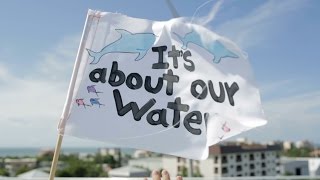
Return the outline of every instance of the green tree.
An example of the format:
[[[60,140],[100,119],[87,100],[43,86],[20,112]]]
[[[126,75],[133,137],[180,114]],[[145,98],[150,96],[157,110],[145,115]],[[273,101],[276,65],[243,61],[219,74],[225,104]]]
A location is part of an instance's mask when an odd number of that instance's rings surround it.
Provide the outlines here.
[[[4,168],[0,168],[0,176],[9,176],[10,175],[8,171]]]
[[[193,172],[193,177],[203,177],[203,175],[201,173],[199,168],[197,167],[195,170],[194,174]]]
[[[102,163],[108,164],[113,168],[117,167],[119,166],[119,162],[116,161],[114,157],[115,156],[110,155],[100,156],[102,155],[98,154],[94,157],[94,162],[97,164],[104,164]]]
[[[109,164],[112,168],[115,168],[117,166],[117,162],[112,155],[107,155],[103,157],[103,163]]]
[[[187,177],[188,175],[188,169],[184,166],[180,167],[182,168],[180,173],[178,175],[183,177]]]
[[[71,158],[68,162],[64,162],[68,164],[67,165],[66,168],[62,169],[57,171],[57,176],[62,177],[104,177],[108,175],[104,172],[103,171],[101,166],[96,164],[92,162],[82,161],[84,160],[76,159],[76,160]]]
[[[37,161],[39,162],[44,161],[52,161],[53,157],[53,154],[44,154],[44,155],[37,157]]]
[[[296,147],[289,149],[288,151],[284,152],[283,153],[284,156],[293,157],[310,157],[310,152],[313,150],[309,148],[294,148]]]

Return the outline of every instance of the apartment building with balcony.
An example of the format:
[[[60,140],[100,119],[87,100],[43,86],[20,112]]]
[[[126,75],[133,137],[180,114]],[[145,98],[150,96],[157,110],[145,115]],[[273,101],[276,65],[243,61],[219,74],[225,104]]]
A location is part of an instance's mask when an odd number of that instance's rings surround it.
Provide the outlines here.
[[[281,147],[277,145],[245,144],[245,143],[230,143],[226,144],[222,144],[209,147],[209,156],[207,160],[199,161],[195,160],[189,161],[187,159],[178,157],[165,155],[161,157],[154,158],[150,158],[150,164],[148,158],[130,160],[129,164],[150,169],[167,169],[172,176],[181,175],[191,170],[193,175],[200,175],[204,177],[229,177],[252,176],[274,176],[280,174],[280,153]]]
[[[205,177],[230,177],[253,176],[274,176],[280,174],[280,152],[281,148],[277,145],[271,145],[249,144],[225,144],[223,145],[219,145],[211,146],[209,150],[210,155],[208,159],[201,162],[199,167],[201,174]]]

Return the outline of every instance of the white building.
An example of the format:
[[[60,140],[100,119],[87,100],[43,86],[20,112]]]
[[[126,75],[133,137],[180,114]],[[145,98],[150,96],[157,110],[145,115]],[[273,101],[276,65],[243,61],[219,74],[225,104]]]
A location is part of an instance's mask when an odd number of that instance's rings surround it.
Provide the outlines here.
[[[299,141],[295,142],[295,147],[298,148],[313,148],[313,144],[310,142],[306,140],[302,140],[304,141]]]
[[[148,157],[144,158],[134,159],[129,160],[128,165],[134,167],[142,167],[147,169],[151,171],[154,170],[159,170],[163,168],[163,157]]]
[[[142,158],[151,157],[152,155],[153,154],[149,151],[143,150],[136,150],[132,156],[134,158],[139,159],[137,158]]]
[[[286,151],[287,151],[293,148],[293,143],[290,141],[284,141],[283,144],[283,150]]]
[[[188,159],[172,156],[165,156],[157,158],[147,158],[132,160],[129,161],[129,165],[132,166],[143,167],[151,170],[158,169],[165,169],[169,171],[170,175],[174,176],[181,175],[186,175],[192,165],[192,173],[194,176],[201,175],[204,177],[215,177],[250,176],[274,176],[280,174],[280,161],[279,156],[280,150],[280,146],[276,145],[259,145],[255,144],[247,145],[235,145],[218,145],[210,147],[209,154],[210,152],[209,159],[201,161],[192,160],[191,163]]]
[[[39,169],[34,169],[29,171],[18,175],[19,178],[24,179],[32,179],[49,178],[49,174]]]
[[[201,162],[200,165],[200,173],[205,177],[229,177],[252,176],[274,176],[280,173],[280,168],[279,170],[280,162],[279,155],[281,147],[277,145],[269,145],[251,144],[249,145],[243,144],[241,145],[219,145],[211,146],[209,150],[210,155],[208,159]]]
[[[295,175],[314,176],[319,176],[320,174],[320,158],[294,158],[285,157],[281,158],[281,171],[282,175]]]
[[[99,150],[98,148],[98,153],[102,156],[110,155],[113,156],[116,161],[121,161],[121,149],[119,148],[100,148]]]
[[[11,175],[15,175],[15,172],[21,168],[26,167],[32,169],[36,167],[37,160],[35,159],[37,158],[27,158],[15,159],[8,158],[4,159],[5,168],[8,170]]]

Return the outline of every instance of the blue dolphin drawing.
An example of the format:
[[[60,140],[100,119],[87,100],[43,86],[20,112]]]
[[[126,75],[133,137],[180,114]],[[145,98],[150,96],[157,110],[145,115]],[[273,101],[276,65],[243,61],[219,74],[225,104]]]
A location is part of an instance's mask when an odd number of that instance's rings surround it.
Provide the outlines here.
[[[217,40],[210,42],[204,42],[201,38],[199,34],[194,31],[192,31],[188,33],[183,37],[178,34],[174,32],[173,32],[183,43],[182,49],[186,49],[187,48],[189,43],[192,43],[197,45],[203,48],[209,52],[210,54],[214,55],[213,62],[216,63],[220,63],[221,59],[227,57],[235,58],[239,58],[238,55],[237,55],[226,48],[221,42]]]
[[[99,101],[99,98],[90,98],[90,102],[92,106],[96,104],[97,105],[99,105],[99,109],[101,105],[105,106],[103,105],[105,104],[101,104]]]
[[[151,48],[154,43],[156,38],[155,34],[151,33],[132,33],[126,30],[122,29],[114,29],[121,35],[120,38],[113,42],[107,45],[98,52],[95,52],[89,49],[87,49],[87,50],[89,54],[93,59],[91,63],[89,64],[97,64],[100,60],[103,55],[110,53],[138,53],[138,55],[135,59],[136,61],[140,60],[146,55],[147,51]]]

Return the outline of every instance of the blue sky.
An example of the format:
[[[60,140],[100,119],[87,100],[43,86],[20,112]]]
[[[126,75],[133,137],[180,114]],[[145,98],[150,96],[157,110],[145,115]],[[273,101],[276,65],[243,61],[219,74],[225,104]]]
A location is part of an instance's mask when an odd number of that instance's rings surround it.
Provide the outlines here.
[[[56,129],[64,103],[75,57],[86,15],[88,9],[97,9],[103,11],[116,12],[135,17],[156,20],[169,20],[172,16],[164,0],[153,1],[147,0],[97,0],[83,1],[71,0],[41,1],[31,0],[27,3],[16,0],[5,0],[0,2],[0,97],[1,101],[0,110],[0,147],[41,146],[54,146],[57,134]],[[320,144],[320,133],[316,133],[320,125],[320,60],[319,50],[320,34],[320,1],[314,0],[283,0],[279,1],[249,0],[229,0],[223,2],[218,13],[213,21],[207,24],[212,30],[236,42],[242,49],[248,53],[257,83],[260,88],[263,106],[269,123],[265,126],[237,136],[246,137],[257,141],[284,140],[300,140],[307,139]],[[172,0],[181,16],[191,17],[195,11],[206,0]],[[103,144],[67,137],[64,142],[64,146],[79,146],[83,145],[94,146]],[[213,1],[199,11],[196,16],[201,17],[208,14],[215,2]]]

